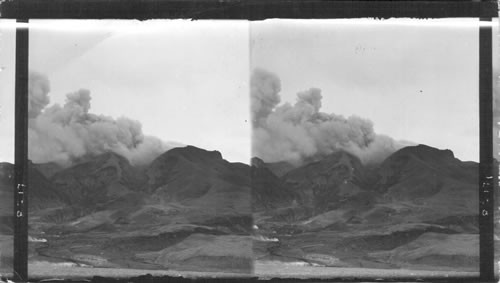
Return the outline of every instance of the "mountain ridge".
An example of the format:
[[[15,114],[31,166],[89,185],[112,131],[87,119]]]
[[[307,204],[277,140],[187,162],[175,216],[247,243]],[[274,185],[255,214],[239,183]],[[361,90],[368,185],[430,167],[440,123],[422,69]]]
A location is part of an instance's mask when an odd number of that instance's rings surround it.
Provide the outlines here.
[[[170,262],[168,256],[169,251],[179,251],[192,244],[198,248],[213,241],[215,250],[227,239],[246,245],[252,231],[271,241],[256,241],[257,256],[276,258],[296,258],[327,265],[356,266],[357,262],[391,266],[398,265],[390,260],[392,253],[397,257],[407,256],[401,249],[430,242],[438,246],[446,234],[478,234],[477,207],[478,163],[457,160],[451,150],[442,150],[419,144],[399,150],[377,165],[365,165],[355,156],[342,150],[300,166],[284,163],[267,164],[262,159],[252,158],[250,165],[226,161],[218,151],[209,151],[192,146],[171,149],[160,155],[149,164],[141,167],[132,166],[124,156],[110,152],[85,158],[67,168],[41,164],[30,164],[28,173],[30,180],[30,232],[39,237],[47,237],[51,245],[42,247],[42,252],[62,258],[76,257],[66,251],[76,245],[78,253],[106,258],[114,264],[121,261],[135,265],[138,257],[152,265],[181,266],[183,261]],[[0,162],[0,193],[9,201],[2,216],[12,217],[13,165]],[[183,254],[196,268],[213,259],[208,253],[198,255],[195,248]],[[435,256],[426,254],[425,247],[419,246],[415,249],[427,259]],[[231,266],[231,253],[224,255],[224,266]],[[373,258],[387,262],[386,264],[371,262]],[[461,237],[450,237],[458,242],[462,243]],[[249,258],[246,254],[235,253],[245,259]],[[10,233],[11,227],[0,227]],[[97,244],[93,249],[88,243]],[[360,255],[364,259],[352,259]]]

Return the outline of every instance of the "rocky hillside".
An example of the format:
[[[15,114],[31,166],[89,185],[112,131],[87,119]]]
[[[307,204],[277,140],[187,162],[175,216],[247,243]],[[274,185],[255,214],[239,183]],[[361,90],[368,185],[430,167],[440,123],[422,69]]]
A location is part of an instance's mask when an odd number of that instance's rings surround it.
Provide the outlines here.
[[[48,240],[33,243],[31,260],[70,261],[81,264],[104,267],[165,268],[182,266],[186,270],[201,270],[247,272],[251,267],[251,240],[250,236],[252,224],[250,167],[244,164],[227,162],[219,152],[189,146],[170,150],[161,155],[148,166],[134,167],[123,157],[114,153],[108,153],[82,158],[70,167],[64,168],[54,164],[29,164],[29,182],[30,235],[36,238]],[[8,201],[2,208],[3,218],[12,219],[12,183],[13,165],[4,163],[0,167],[0,180],[2,199]],[[233,248],[219,250],[211,256],[210,251],[198,252],[195,246],[201,247],[213,243],[223,243],[227,238],[243,247],[238,252]],[[162,251],[176,250],[184,254],[175,259],[166,257]],[[6,221],[2,231],[11,232],[11,225]],[[184,251],[186,241],[194,245],[192,249]]]
[[[478,232],[477,199],[478,163],[457,160],[451,151],[421,145],[402,148],[380,164],[365,166],[356,156],[340,151],[298,166],[282,162],[268,164],[255,157],[250,165],[227,162],[218,151],[208,151],[191,146],[169,150],[146,166],[135,167],[120,155],[109,153],[82,158],[67,169],[56,164],[29,164],[29,185],[30,233],[33,237],[48,240],[32,243],[30,260],[68,261],[100,267],[168,268],[191,270],[250,272],[252,259],[265,260],[300,261],[313,265],[348,267],[436,269],[458,269],[475,270],[479,262],[477,242]],[[13,164],[0,163],[0,195],[4,205],[0,208],[2,245],[12,242],[13,178]],[[8,262],[12,255],[1,254]]]
[[[478,248],[477,244],[478,222],[478,164],[473,162],[463,162],[455,158],[451,150],[441,150],[422,145],[404,148],[394,153],[379,165],[364,166],[355,156],[341,151],[291,170],[279,177],[267,174],[263,179],[252,180],[258,184],[268,179],[266,190],[260,189],[262,199],[268,202],[266,209],[256,205],[254,209],[254,221],[258,228],[257,233],[269,238],[274,237],[280,241],[258,242],[254,245],[257,257],[262,259],[299,260],[321,265],[350,267],[363,266],[387,268],[402,267],[430,269],[468,268],[474,270],[478,267]],[[293,192],[293,202],[284,202],[274,196],[287,191]],[[452,241],[445,250],[431,249],[429,245],[436,247],[446,241]],[[268,168],[261,161],[258,168]],[[410,257],[410,249],[414,250]],[[438,258],[443,260],[438,264]]]

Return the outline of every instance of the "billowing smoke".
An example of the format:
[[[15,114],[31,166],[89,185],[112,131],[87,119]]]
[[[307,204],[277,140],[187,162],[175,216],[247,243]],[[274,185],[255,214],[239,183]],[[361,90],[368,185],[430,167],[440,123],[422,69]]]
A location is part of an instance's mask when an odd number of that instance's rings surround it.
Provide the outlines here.
[[[39,115],[44,108],[50,103],[50,99],[48,95],[47,95],[50,91],[50,85],[49,81],[47,77],[37,72],[30,72],[29,77],[29,83],[28,87],[29,91],[28,114],[29,118],[34,118]]]
[[[251,102],[252,116],[254,125],[260,125],[262,118],[266,118],[280,102],[280,97],[278,93],[281,91],[281,84],[279,78],[274,74],[262,69],[256,69],[252,75],[251,80]]]
[[[287,161],[297,164],[307,160],[316,159],[340,150],[346,151],[357,156],[363,163],[375,163],[379,162],[403,146],[386,136],[375,134],[372,121],[356,116],[344,117],[340,115],[330,114],[320,112],[322,96],[320,89],[313,88],[298,93],[295,104],[286,103],[279,105],[281,85],[279,78],[274,74],[262,69],[255,69],[251,77],[251,93],[253,129],[253,155],[259,157],[268,162]]]
[[[29,137],[28,146],[30,159],[35,163],[54,162],[64,165],[69,165],[76,159],[88,155],[94,155],[111,151],[126,157],[132,164],[139,165],[146,164],[167,150],[171,148],[173,144],[168,144],[153,136],[147,136],[143,134],[140,122],[124,117],[116,118],[90,113],[91,103],[90,90],[83,89],[67,94],[64,106],[58,104],[48,105],[50,101],[49,96],[50,86],[48,78],[40,73],[30,72],[29,81],[29,126],[28,131]]]

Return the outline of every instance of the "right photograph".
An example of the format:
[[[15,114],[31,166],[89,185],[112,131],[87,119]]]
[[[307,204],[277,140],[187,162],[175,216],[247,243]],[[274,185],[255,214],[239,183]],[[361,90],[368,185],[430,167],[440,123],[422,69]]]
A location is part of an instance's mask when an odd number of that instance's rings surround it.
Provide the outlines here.
[[[252,139],[252,171],[255,274],[262,276],[324,277],[356,276],[360,277],[477,276],[479,270],[478,188],[479,131],[479,19],[453,19],[439,20],[393,19],[388,20],[360,19],[354,20],[272,20],[250,23],[250,40]]]

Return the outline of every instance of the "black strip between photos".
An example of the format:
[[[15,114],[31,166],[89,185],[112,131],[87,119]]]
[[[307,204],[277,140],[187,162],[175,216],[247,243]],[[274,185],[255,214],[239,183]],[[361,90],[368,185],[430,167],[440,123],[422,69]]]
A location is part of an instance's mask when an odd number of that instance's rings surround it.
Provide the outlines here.
[[[475,17],[488,24],[481,27],[479,34],[479,86],[480,156],[478,192],[479,197],[480,261],[480,278],[428,278],[422,279],[413,277],[403,278],[350,278],[310,279],[275,278],[261,281],[272,282],[462,282],[496,282],[494,255],[494,191],[498,182],[498,173],[493,162],[493,108],[492,34],[491,19],[498,17],[498,9],[496,1],[394,1],[346,1],[296,0],[171,0],[162,1],[156,0],[107,0],[4,0],[0,5],[0,18],[17,19],[17,23],[28,23],[28,19],[137,19],[141,20],[157,18],[226,19],[238,19],[257,20],[269,18],[315,18],[359,18],[364,17],[383,18],[400,17],[423,18]],[[14,224],[14,265],[13,280],[17,282],[28,282],[28,142],[28,68],[29,32],[27,27],[17,27],[16,36],[15,111]],[[170,282],[255,282],[260,280],[256,277],[242,278],[204,278],[154,277],[150,275],[125,279],[94,277],[88,280],[67,280],[73,282]]]

